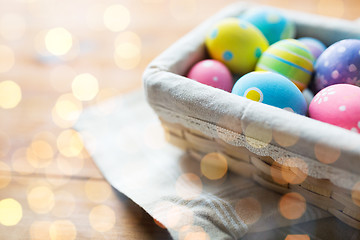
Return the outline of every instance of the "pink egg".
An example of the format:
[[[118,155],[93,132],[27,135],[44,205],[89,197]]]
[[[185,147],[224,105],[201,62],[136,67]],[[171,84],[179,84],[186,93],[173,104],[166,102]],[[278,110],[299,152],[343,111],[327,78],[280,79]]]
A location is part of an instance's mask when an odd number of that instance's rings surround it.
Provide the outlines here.
[[[201,83],[217,88],[230,92],[232,88],[233,84],[232,76],[230,72],[226,66],[222,63],[216,60],[209,59],[203,60],[197,63],[193,66],[189,72],[187,77],[191,79],[195,80]]]
[[[360,133],[360,87],[348,84],[336,84],[327,87],[318,92],[313,99],[310,104],[309,109],[309,116],[314,119],[348,129],[352,131]]]

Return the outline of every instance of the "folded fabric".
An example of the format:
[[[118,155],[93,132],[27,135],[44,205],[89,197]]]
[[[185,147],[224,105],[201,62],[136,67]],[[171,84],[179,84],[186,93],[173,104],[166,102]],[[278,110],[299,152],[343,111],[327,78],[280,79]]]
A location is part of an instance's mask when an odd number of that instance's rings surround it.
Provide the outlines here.
[[[185,152],[168,144],[166,140],[158,118],[146,102],[142,90],[125,96],[120,96],[84,111],[74,128],[83,135],[84,144],[104,176],[114,188],[126,195],[167,228],[174,239],[239,239],[249,232],[260,232],[323,218],[329,217],[328,213],[297,199],[286,199],[281,195],[263,188],[251,180],[232,173],[227,172],[217,180],[207,178],[200,162],[193,159]],[[105,114],[101,109],[113,109],[109,114]]]

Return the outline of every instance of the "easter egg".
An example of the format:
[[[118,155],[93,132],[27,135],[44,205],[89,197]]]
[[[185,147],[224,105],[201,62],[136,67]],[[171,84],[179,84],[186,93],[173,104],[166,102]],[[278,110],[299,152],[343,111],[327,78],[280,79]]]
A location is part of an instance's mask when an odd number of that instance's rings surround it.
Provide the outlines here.
[[[286,39],[278,42],[270,46],[262,55],[257,63],[256,70],[265,71],[269,71],[278,73],[286,77],[292,81],[301,91],[306,88],[310,81],[312,76],[314,59],[310,51],[304,44],[297,40],[293,39]]]
[[[259,102],[300,114],[305,116],[307,109],[307,104],[304,97],[299,89],[290,80],[283,76],[279,74],[271,72],[263,72],[260,71],[256,72],[251,72],[241,77],[235,84],[232,90],[232,93]]]
[[[316,94],[309,107],[309,116],[314,119],[331,124],[351,130],[360,133],[360,87],[348,84],[334,84],[336,85],[329,86],[323,89]]]
[[[233,84],[232,76],[230,72],[224,64],[216,60],[209,59],[203,60],[195,64],[190,70],[187,77],[201,83],[217,88],[230,92],[232,88]]]
[[[264,7],[257,8],[253,8],[245,12],[240,18],[249,22],[259,29],[264,35],[267,39],[270,45],[280,40],[289,38],[293,38],[295,35],[295,27],[294,23],[278,10]]]
[[[267,40],[259,30],[251,24],[243,20],[236,18],[226,18],[217,23],[209,32],[206,37],[205,44],[211,58],[223,62],[230,70],[233,74],[244,74],[254,70],[256,64],[259,58],[268,46]]]
[[[346,39],[340,41],[333,44],[324,51],[320,56],[317,61],[315,65],[315,76],[314,85],[316,92],[326,87],[334,84],[338,84],[345,83],[360,86],[360,40],[354,39]]]
[[[320,40],[310,37],[301,37],[303,38],[299,38],[298,40],[307,46],[311,53],[312,53],[315,60],[318,59],[318,58],[326,48],[325,44],[320,41]]]

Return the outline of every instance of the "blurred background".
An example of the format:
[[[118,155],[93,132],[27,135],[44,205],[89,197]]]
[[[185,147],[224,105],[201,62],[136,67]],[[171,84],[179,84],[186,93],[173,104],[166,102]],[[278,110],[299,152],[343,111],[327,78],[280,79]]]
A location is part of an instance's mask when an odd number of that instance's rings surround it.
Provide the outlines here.
[[[225,6],[236,1],[232,0],[213,1],[205,0],[43,0],[0,0],[0,239],[96,239],[143,238],[166,239],[169,235],[138,207],[123,196],[116,196],[96,168],[82,143],[82,137],[72,127],[84,109],[110,98],[141,88],[142,84],[141,76],[147,64],[179,38]],[[304,0],[300,1],[284,0],[252,0],[257,3],[353,20],[359,17],[360,2],[356,0]],[[97,113],[102,116],[110,115],[114,108],[107,104],[107,108],[96,108]]]

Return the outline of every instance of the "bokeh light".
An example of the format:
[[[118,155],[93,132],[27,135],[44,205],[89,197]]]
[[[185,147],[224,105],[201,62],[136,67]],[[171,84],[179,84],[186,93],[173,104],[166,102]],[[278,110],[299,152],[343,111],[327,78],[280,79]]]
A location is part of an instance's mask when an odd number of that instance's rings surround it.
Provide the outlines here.
[[[50,237],[51,240],[72,240],[76,239],[77,233],[76,227],[75,226],[71,221],[67,220],[59,220],[57,221],[56,221],[51,224],[49,229]]]
[[[282,175],[282,177],[287,183],[294,184],[300,184],[305,181],[308,175],[308,166],[303,160],[299,158],[294,157],[292,158],[286,158],[283,162],[281,171]]]
[[[32,211],[39,214],[45,214],[51,211],[54,205],[54,194],[52,190],[48,187],[44,186],[36,186],[38,187],[33,187],[29,192],[27,196],[28,204]]]
[[[65,65],[61,65],[53,68],[50,73],[50,82],[54,90],[58,92],[62,92],[62,93],[71,91],[71,85],[73,80],[76,76],[76,71],[72,67]]]
[[[26,23],[25,19],[21,15],[13,13],[6,13],[1,16],[0,21],[0,33],[3,38],[7,40],[17,40],[23,37],[26,30]]]
[[[64,55],[69,52],[73,44],[73,38],[70,32],[64,28],[59,27],[61,28],[55,28],[51,29],[46,33],[45,38],[45,45],[47,50],[52,54],[58,56]]]
[[[159,221],[160,221],[168,228],[178,231],[182,229],[182,228],[186,226],[190,226],[195,223],[193,222],[195,221],[194,216],[194,212],[189,208],[185,206],[180,205],[176,205],[175,203],[167,201],[163,201],[158,203],[157,204],[154,208],[153,212],[156,214],[161,212],[161,214],[159,214]]]
[[[47,142],[43,140],[36,140],[32,142],[30,146],[31,150],[38,158],[46,160],[53,158],[54,154],[54,151],[51,145]]]
[[[141,39],[136,33],[128,31],[119,34],[116,39],[114,45],[115,49],[114,58],[116,65],[120,68],[125,70],[129,70],[135,68],[139,63],[141,59],[141,52],[142,44]]]
[[[71,127],[78,119],[82,111],[83,107],[81,102],[71,94],[63,94],[58,98],[52,111],[52,118],[55,124],[60,127],[65,128]]]
[[[179,232],[179,239],[186,240],[210,240],[210,237],[205,231],[202,227],[194,225],[187,225],[183,227],[182,227]]]
[[[287,219],[292,220],[298,219],[303,215],[306,210],[306,202],[305,198],[301,195],[297,193],[293,192],[286,194],[282,196],[279,202],[278,208],[282,216]]]
[[[92,75],[88,73],[82,73],[84,74],[80,74],[75,77],[72,83],[72,91],[74,95],[78,100],[83,101],[88,101],[93,99],[98,94],[99,88],[98,80]]]
[[[70,217],[73,213],[75,209],[75,200],[74,196],[70,193],[66,191],[62,190],[55,192],[54,196],[54,206],[51,212],[54,216],[61,218],[65,218]]]
[[[12,155],[11,159],[12,167],[13,170],[22,175],[30,174],[34,172],[36,170],[35,169],[31,163],[30,165],[29,158],[30,157],[37,159],[33,156],[30,156],[33,154],[29,154],[29,149],[24,147],[25,148],[20,148],[15,151]]]
[[[304,234],[290,234],[286,236],[285,240],[310,240],[310,237],[308,235]]]
[[[341,154],[341,150],[334,147],[331,147],[323,144],[317,143],[319,144],[315,144],[314,148],[314,152],[317,159],[318,160],[323,163],[328,164],[334,163],[334,162],[338,160]]]
[[[209,179],[212,180],[220,179],[221,178],[227,173],[228,167],[227,159],[226,158],[223,154],[214,152],[215,153],[210,153],[205,155],[201,160],[200,165],[202,174]]]
[[[59,154],[56,158],[56,161],[58,169],[64,174],[70,176],[76,175],[77,174],[83,169],[84,165],[84,159],[83,157],[79,155],[76,157],[67,157],[60,155]]]
[[[0,162],[0,189],[2,189],[8,186],[8,185],[11,181],[12,178],[11,169],[7,164],[1,161]]]
[[[77,131],[70,129],[62,131],[57,139],[57,146],[59,151],[63,156],[68,157],[77,157],[82,151],[84,147],[83,142],[81,136]]]
[[[251,197],[247,197],[241,199],[236,202],[235,208],[237,215],[246,223],[244,224],[250,225],[255,223],[261,218],[262,214],[262,208],[260,202],[255,198]]]
[[[14,66],[15,62],[15,56],[13,50],[7,46],[3,45],[0,45],[0,73],[4,73],[7,72]],[[1,93],[0,96],[2,95]]]
[[[122,31],[126,29],[130,23],[131,18],[130,17],[130,13],[128,9],[122,5],[118,4],[117,4],[109,6],[109,7],[105,9],[103,20],[105,25],[107,29],[114,32],[118,32]]]
[[[360,182],[357,182],[353,187],[351,193],[351,197],[354,204],[360,207]]]
[[[203,185],[201,179],[196,175],[192,173],[187,173],[183,174],[177,179],[176,183],[175,188],[177,195],[185,200],[191,200],[197,198],[202,192]]]
[[[269,145],[272,139],[272,130],[268,128],[264,128],[264,126],[260,126],[259,124],[254,123],[250,123],[246,128],[244,132],[245,136],[246,136],[246,140],[249,145],[255,148],[264,148]],[[255,138],[256,135],[256,140]]]
[[[29,230],[30,238],[32,240],[46,240],[50,239],[50,230],[51,222],[45,221],[36,221],[32,223]]]
[[[285,132],[273,131],[273,138],[277,144],[278,143],[280,146],[285,147],[289,147],[295,145],[298,141],[299,140],[299,136],[298,136],[291,134]]]
[[[22,98],[22,93],[21,89],[19,85],[13,81],[7,80],[0,82],[0,107],[6,109],[10,109],[14,108],[18,105]],[[0,62],[1,60],[1,45],[0,47]],[[1,65],[0,67],[0,73],[1,71]]]
[[[89,179],[85,184],[85,192],[88,199],[94,202],[99,203],[106,201],[109,198],[111,194],[111,189],[110,185],[106,182],[93,179]]]
[[[10,198],[7,198],[0,201],[0,224],[4,225],[5,226],[13,226],[19,223],[23,216],[23,214],[22,207],[20,203],[14,199]]]
[[[109,207],[105,205],[99,205],[94,207],[91,211],[89,215],[89,220],[91,227],[95,230],[99,232],[106,232],[110,230],[114,227],[116,221],[116,217],[114,211]]]

